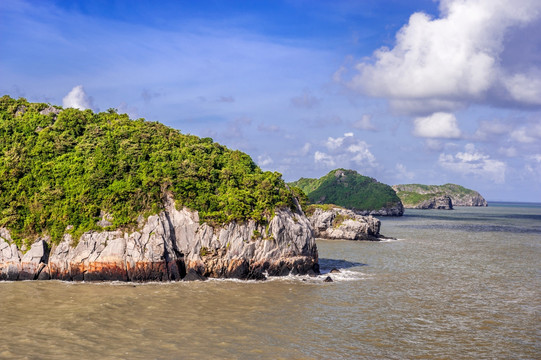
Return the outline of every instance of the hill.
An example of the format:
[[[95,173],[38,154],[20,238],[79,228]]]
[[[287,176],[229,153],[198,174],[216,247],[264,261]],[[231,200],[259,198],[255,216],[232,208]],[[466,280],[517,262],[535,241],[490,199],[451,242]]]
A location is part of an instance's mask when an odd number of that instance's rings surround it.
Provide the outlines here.
[[[353,170],[337,169],[330,172],[326,175],[318,179],[302,178],[295,182],[289,183],[290,186],[300,188],[307,196],[310,202],[318,204],[333,204],[354,210],[359,213],[382,215],[402,215],[403,210],[401,201],[392,188],[389,186],[379,182],[373,178],[361,175]]]
[[[185,207],[198,211],[200,221],[217,224],[247,220],[266,221],[276,208],[294,206],[293,196],[278,173],[261,171],[249,156],[216,143],[211,139],[187,135],[156,122],[129,119],[127,115],[118,113],[113,109],[98,113],[29,102],[22,98],[17,100],[4,95],[0,100],[0,228],[9,229],[12,238],[19,246],[23,243],[31,244],[40,236],[49,236],[53,243],[58,243],[66,231],[77,238],[86,231],[108,229],[129,229],[137,225],[138,219],[160,212],[164,207],[164,197],[169,194],[174,198],[178,209]]]
[[[455,184],[435,185],[409,184],[405,184],[401,185],[394,185],[393,188],[402,201],[406,208],[412,208],[417,207],[422,203],[435,198],[447,197],[451,198],[452,206],[487,206],[487,202],[478,192]]]

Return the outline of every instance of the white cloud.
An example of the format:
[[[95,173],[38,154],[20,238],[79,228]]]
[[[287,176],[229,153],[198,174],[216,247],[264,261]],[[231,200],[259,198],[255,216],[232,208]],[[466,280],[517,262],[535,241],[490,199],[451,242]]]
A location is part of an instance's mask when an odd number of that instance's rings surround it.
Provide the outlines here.
[[[258,165],[262,167],[264,167],[273,163],[274,162],[272,158],[268,155],[259,155],[258,158]]]
[[[375,157],[370,150],[370,146],[364,141],[356,139],[354,133],[350,132],[343,135],[345,136],[335,138],[329,137],[324,144],[328,152],[316,151],[314,155],[315,162],[330,167],[339,166],[349,168],[376,168],[378,164]]]
[[[356,65],[357,75],[348,83],[352,87],[372,96],[389,98],[393,107],[397,110],[411,112],[451,110],[472,102],[485,103],[493,95],[521,105],[541,104],[541,70],[534,60],[524,66],[513,66],[522,59],[516,56],[506,56],[506,63],[500,59],[507,46],[506,39],[509,34],[524,31],[523,36],[514,37],[535,46],[537,41],[535,35],[526,31],[525,26],[540,20],[541,4],[538,0],[442,0],[440,4],[440,18],[433,18],[423,13],[414,13],[396,35],[396,45],[391,49],[383,47],[375,51],[371,60],[362,61]],[[336,74],[343,74],[344,69]]]
[[[397,163],[395,167],[396,170],[395,177],[399,179],[412,180],[415,176],[414,172],[408,171],[405,165],[401,164],[402,163]],[[400,180],[400,183],[404,183],[404,181]]]
[[[414,120],[414,135],[419,137],[434,138],[458,138],[461,136],[461,132],[458,126],[456,118],[453,114],[441,112],[437,112],[429,116],[423,117],[419,117]]]
[[[316,151],[314,155],[314,159],[316,163],[321,163],[325,165],[330,167],[334,167],[336,164],[332,156],[329,155],[325,153],[318,151]]]
[[[471,175],[482,178],[486,178],[495,183],[505,183],[506,165],[504,162],[489,158],[491,157],[478,151],[473,144],[466,144],[464,152],[459,152],[454,155],[441,153],[438,161],[440,166],[446,169],[460,174],[463,176]]]
[[[306,156],[309,152],[311,148],[311,144],[307,142],[308,143],[305,143],[300,152],[301,156]]]
[[[496,137],[507,134],[511,131],[511,125],[499,120],[495,120],[493,121],[482,121],[479,126],[474,135],[474,138],[480,140],[489,140],[494,137]]]
[[[367,114],[364,114],[359,120],[353,123],[353,127],[358,129],[371,131],[375,131],[376,127],[371,123],[372,116]]]
[[[527,144],[541,141],[541,124],[536,124],[526,127],[522,127],[515,130],[511,132],[511,138],[516,141],[521,143],[525,143]]]
[[[342,145],[344,141],[344,137],[336,137],[338,138],[329,137],[326,142],[325,145],[329,150],[334,150],[342,146]]]
[[[75,108],[80,110],[84,110],[92,108],[92,98],[87,95],[82,85],[78,85],[73,88],[63,99],[63,108]]]

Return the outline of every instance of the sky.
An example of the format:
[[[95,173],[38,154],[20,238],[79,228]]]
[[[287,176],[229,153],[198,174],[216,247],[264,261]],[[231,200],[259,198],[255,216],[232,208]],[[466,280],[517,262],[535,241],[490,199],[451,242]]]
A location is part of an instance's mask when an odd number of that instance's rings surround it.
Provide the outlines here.
[[[421,183],[430,184],[456,183],[480,192],[488,201],[514,201],[541,202],[541,0],[456,0],[424,1],[380,0],[173,1],[1,0],[0,5],[0,93],[37,102],[101,111],[113,108],[132,117],[158,121],[186,133],[210,138],[230,148],[247,152],[262,169],[281,172],[286,182],[305,177],[320,177],[338,167],[352,169],[387,184]]]

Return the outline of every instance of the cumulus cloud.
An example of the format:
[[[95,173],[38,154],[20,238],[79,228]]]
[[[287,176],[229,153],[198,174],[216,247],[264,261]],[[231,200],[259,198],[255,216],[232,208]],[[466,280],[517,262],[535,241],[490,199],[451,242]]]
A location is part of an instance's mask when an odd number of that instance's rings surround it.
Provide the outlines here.
[[[73,88],[63,99],[63,108],[75,108],[81,110],[91,109],[92,107],[93,99],[87,95],[82,85],[78,85]]]
[[[541,141],[541,124],[537,124],[526,127],[521,127],[511,132],[511,138],[519,143],[523,143],[527,144],[534,143]]]
[[[259,155],[258,158],[258,165],[262,167],[264,167],[273,163],[274,162],[272,158],[268,155],[264,154],[266,155]]]
[[[442,112],[438,112],[429,116],[423,117],[419,117],[414,120],[414,129],[413,133],[415,136],[429,138],[458,138],[461,136],[461,132],[458,126],[456,118],[453,114]]]
[[[505,100],[519,106],[528,105],[541,105],[541,69],[533,56],[528,64],[516,56],[505,56],[505,61],[501,60],[509,43],[509,37],[536,47],[539,38],[528,32],[528,25],[541,22],[541,3],[537,0],[440,0],[440,18],[435,18],[420,12],[412,14],[408,23],[397,32],[395,46],[391,49],[383,47],[374,52],[371,60],[364,60],[356,65],[357,74],[349,82],[350,86],[372,96],[389,98],[392,106],[399,111],[417,113],[452,110],[470,103],[482,103]],[[343,74],[342,69],[337,76]]]
[[[450,154],[440,154],[438,161],[439,165],[445,169],[458,173],[464,176],[471,175],[482,178],[485,178],[495,183],[505,183],[506,168],[506,164],[501,161],[493,159],[477,150],[473,144],[466,144],[464,152],[459,152],[454,155]]]
[[[372,120],[372,116],[367,114],[364,114],[360,119],[356,121],[352,124],[354,128],[364,130],[370,131],[374,131],[377,129],[376,128],[371,121]]]
[[[317,163],[321,163],[329,167],[334,167],[336,163],[335,162],[332,156],[329,155],[325,153],[318,151],[317,150],[314,154],[314,161]]]
[[[312,95],[310,91],[306,90],[305,89],[302,95],[291,98],[291,104],[296,107],[301,108],[308,108],[306,109],[312,108],[319,104],[321,101],[321,99],[316,97]]]
[[[314,161],[327,167],[339,166],[353,168],[351,167],[374,168],[378,166],[376,159],[370,150],[370,146],[364,141],[357,139],[353,133],[350,132],[343,135],[345,136],[334,138],[330,136],[324,144],[328,151],[324,152],[319,150],[314,153]]]

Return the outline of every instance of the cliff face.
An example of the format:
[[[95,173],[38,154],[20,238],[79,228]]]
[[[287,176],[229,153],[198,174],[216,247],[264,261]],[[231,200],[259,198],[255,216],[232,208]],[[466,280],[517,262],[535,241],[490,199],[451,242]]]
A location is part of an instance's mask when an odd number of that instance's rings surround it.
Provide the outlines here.
[[[288,209],[278,210],[267,227],[251,221],[240,223],[230,223],[217,229],[199,221],[198,213],[187,209],[177,210],[170,199],[164,212],[149,217],[145,223],[140,225],[140,230],[130,233],[119,231],[90,232],[83,234],[76,246],[72,246],[71,235],[64,235],[63,241],[49,249],[47,242],[43,240],[36,241],[24,255],[11,240],[9,232],[0,228],[0,280],[56,279],[82,281],[107,280],[132,281],[162,281],[210,277],[252,279],[263,279],[267,275],[275,276],[291,274],[318,273],[318,254],[310,223],[301,211],[293,213]]]
[[[393,188],[402,201],[405,208],[438,208],[447,209],[451,207],[442,204],[447,202],[446,197],[450,198],[451,206],[488,206],[487,202],[478,192],[455,184],[435,185],[407,184],[403,185],[394,185]],[[440,207],[435,203],[439,203]]]
[[[313,228],[315,237],[334,240],[377,240],[381,237],[380,232],[380,220],[371,216],[361,216],[350,210],[338,208],[333,208],[328,210],[324,210],[320,208],[316,208],[314,212],[308,217]]]
[[[451,198],[448,196],[439,196],[441,197],[436,197],[432,198],[422,201],[415,206],[410,208],[423,209],[429,209],[452,210],[453,206]]]

